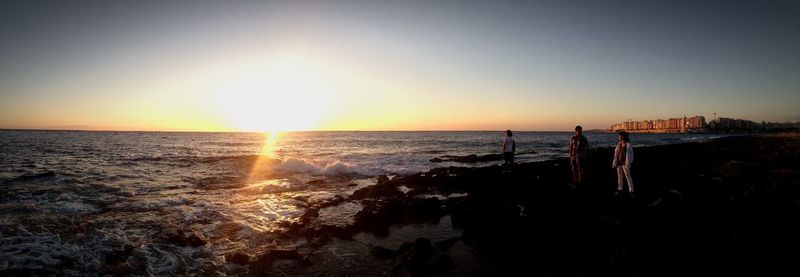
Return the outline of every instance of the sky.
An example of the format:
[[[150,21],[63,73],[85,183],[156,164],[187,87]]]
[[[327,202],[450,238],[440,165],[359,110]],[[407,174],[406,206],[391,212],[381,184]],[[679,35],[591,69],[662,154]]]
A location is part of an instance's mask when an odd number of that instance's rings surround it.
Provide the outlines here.
[[[700,115],[741,118],[757,121],[800,121],[800,1],[149,1],[3,1],[0,13],[0,128],[114,130],[210,131],[331,130],[571,130],[575,125],[603,129],[616,122]]]

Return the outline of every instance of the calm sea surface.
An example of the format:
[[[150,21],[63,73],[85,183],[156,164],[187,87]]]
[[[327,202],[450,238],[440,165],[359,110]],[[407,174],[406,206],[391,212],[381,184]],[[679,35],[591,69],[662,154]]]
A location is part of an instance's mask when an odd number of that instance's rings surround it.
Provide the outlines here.
[[[347,195],[360,188],[374,184],[376,175],[404,175],[444,166],[485,166],[501,162],[470,164],[429,162],[432,158],[447,155],[492,154],[500,151],[503,132],[301,132],[272,135],[252,133],[85,132],[81,131],[0,131],[0,268],[32,270],[42,274],[93,275],[108,271],[107,264],[123,253],[136,274],[238,274],[243,268],[225,261],[224,255],[237,252],[256,253],[274,245],[283,223],[295,221],[308,205],[339,195]],[[515,132],[519,162],[538,161],[566,156],[566,148],[571,132]],[[701,141],[720,136],[703,134],[632,134],[632,141],[637,146]],[[346,224],[361,207],[357,203],[328,214],[321,213],[319,224]],[[207,242],[198,248],[169,242],[164,240],[177,232],[186,237],[188,233]],[[586,133],[592,147],[611,147],[616,141],[616,135],[605,133]]]

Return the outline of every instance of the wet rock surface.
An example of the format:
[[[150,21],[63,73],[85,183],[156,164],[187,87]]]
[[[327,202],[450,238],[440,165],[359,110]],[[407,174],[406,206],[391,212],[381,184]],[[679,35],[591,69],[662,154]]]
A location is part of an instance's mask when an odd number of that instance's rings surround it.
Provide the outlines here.
[[[503,160],[503,154],[491,154],[481,155],[472,154],[468,155],[461,156],[447,155],[433,158],[428,161],[435,163],[447,162],[466,163],[473,163],[486,162],[499,161]],[[516,155],[520,155],[533,154],[537,152],[533,151],[526,151],[522,152],[516,153]]]
[[[303,239],[309,255],[291,253],[277,256],[302,262],[288,272],[303,274],[321,273],[313,267],[315,250],[338,240],[350,241],[357,234],[366,233],[381,237],[390,236],[390,227],[414,224],[435,224],[444,216],[449,216],[460,235],[434,242],[425,237],[410,238],[399,247],[369,246],[363,251],[361,259],[372,262],[348,265],[340,271],[324,271],[332,275],[345,275],[351,270],[358,272],[365,267],[379,267],[382,274],[419,276],[438,275],[511,275],[530,274],[553,275],[590,275],[601,274],[667,276],[689,273],[723,274],[734,273],[785,273],[798,271],[792,264],[799,257],[794,250],[800,245],[800,188],[797,171],[800,166],[800,140],[796,137],[732,137],[701,143],[636,148],[633,173],[637,195],[615,195],[616,174],[611,167],[611,149],[593,149],[588,162],[587,183],[572,187],[568,160],[557,160],[517,165],[512,169],[496,166],[477,168],[449,167],[392,179],[380,178],[378,184],[358,190],[349,197],[333,199],[328,203],[309,208],[304,217],[311,220],[321,208],[354,200],[363,205],[352,225],[313,227],[302,220],[291,225],[285,235],[289,239]],[[430,194],[464,196],[435,198],[423,197]],[[251,268],[253,273],[270,267]],[[401,186],[408,189],[406,194],[397,189]],[[261,264],[271,258],[261,258]]]
[[[43,265],[56,270],[84,260],[97,259],[106,262],[103,268],[78,268],[83,272],[98,272],[111,275],[155,275],[144,265],[161,266],[178,275],[222,275],[198,265],[190,271],[188,266],[203,260],[210,264],[225,261],[228,275],[279,276],[475,276],[539,275],[556,276],[586,276],[610,274],[625,276],[726,275],[797,275],[796,262],[800,255],[800,174],[800,139],[796,136],[751,136],[726,138],[708,142],[636,148],[632,173],[637,195],[615,195],[616,174],[611,167],[611,149],[593,149],[587,162],[586,183],[570,187],[571,174],[568,161],[563,159],[517,165],[512,168],[493,166],[479,168],[447,167],[395,178],[379,175],[373,184],[349,186],[348,194],[334,195],[325,192],[325,181],[308,180],[309,186],[320,187],[320,194],[292,195],[282,198],[303,209],[299,218],[275,223],[282,227],[263,235],[247,236],[259,241],[239,241],[259,246],[257,251],[230,250],[216,257],[211,252],[215,239],[234,239],[250,230],[235,223],[219,224],[204,215],[190,221],[169,220],[147,206],[124,212],[138,215],[152,214],[148,222],[120,229],[148,234],[133,242],[109,240],[110,248],[95,256],[68,258],[54,256],[59,263]],[[107,227],[108,221],[88,221],[75,215],[75,219],[49,228],[70,230],[63,236],[43,236],[26,243],[46,246],[36,255],[50,255],[54,250],[79,247],[62,243],[66,238],[81,243],[93,243],[82,234]],[[119,200],[112,199],[74,207],[78,215],[109,213],[104,207]],[[348,224],[327,224],[319,218],[340,208],[352,213]],[[0,262],[0,275],[31,275],[11,266],[25,261]],[[49,226],[50,217],[22,219],[23,226]],[[264,195],[287,190],[275,184],[251,192]],[[217,238],[193,231],[186,224],[203,224]],[[51,270],[37,272],[41,275],[64,275],[71,272]],[[162,205],[192,203],[190,199],[177,198]],[[28,238],[3,236],[1,242],[15,242]],[[24,178],[53,178],[53,174],[45,173]],[[185,256],[164,255],[164,249],[185,254]],[[12,193],[0,191],[0,198],[12,198]]]

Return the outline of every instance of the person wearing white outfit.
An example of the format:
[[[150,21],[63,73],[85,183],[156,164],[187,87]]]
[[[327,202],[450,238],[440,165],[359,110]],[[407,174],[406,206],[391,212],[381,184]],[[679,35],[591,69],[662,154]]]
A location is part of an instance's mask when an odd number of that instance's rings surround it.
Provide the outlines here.
[[[515,142],[513,138],[512,139],[513,134],[510,130],[506,130],[506,135],[503,141],[502,147],[504,161],[504,165],[509,166],[513,166],[514,164],[515,146]]]
[[[617,194],[622,193],[623,189],[623,178],[627,180],[628,188],[630,193],[634,194],[634,187],[630,171],[633,160],[633,148],[630,142],[628,133],[623,131],[619,133],[619,142],[614,151],[614,159],[612,165],[612,167],[616,169],[618,178],[617,183]]]

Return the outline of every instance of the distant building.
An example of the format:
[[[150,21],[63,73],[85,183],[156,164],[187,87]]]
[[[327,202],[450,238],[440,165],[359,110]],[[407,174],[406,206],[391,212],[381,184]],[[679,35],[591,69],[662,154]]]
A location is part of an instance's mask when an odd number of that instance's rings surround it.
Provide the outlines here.
[[[610,130],[614,132],[618,131],[647,132],[680,132],[701,131],[708,127],[703,116],[692,116],[694,117],[689,117],[651,120],[635,121],[630,121],[614,124],[611,125]]]

